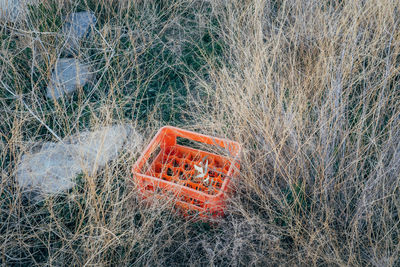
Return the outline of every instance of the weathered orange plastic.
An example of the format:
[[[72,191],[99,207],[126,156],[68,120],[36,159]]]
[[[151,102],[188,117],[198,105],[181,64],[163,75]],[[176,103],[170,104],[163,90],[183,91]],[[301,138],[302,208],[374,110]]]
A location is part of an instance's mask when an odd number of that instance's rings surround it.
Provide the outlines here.
[[[160,129],[134,165],[132,169],[133,177],[137,184],[141,193],[144,198],[152,197],[163,198],[173,196],[175,205],[187,215],[199,214],[203,218],[208,218],[222,216],[226,207],[226,198],[231,189],[230,185],[232,178],[238,175],[240,167],[239,159],[240,149],[240,145],[236,142],[225,139],[208,136],[170,126],[166,126]],[[177,136],[194,141],[214,146],[227,152],[228,156],[223,156],[208,152],[177,144]],[[206,175],[200,178],[196,178],[194,166],[195,165],[204,167],[206,160],[208,166]],[[151,157],[156,152],[155,157]],[[155,151],[159,148],[159,152]]]

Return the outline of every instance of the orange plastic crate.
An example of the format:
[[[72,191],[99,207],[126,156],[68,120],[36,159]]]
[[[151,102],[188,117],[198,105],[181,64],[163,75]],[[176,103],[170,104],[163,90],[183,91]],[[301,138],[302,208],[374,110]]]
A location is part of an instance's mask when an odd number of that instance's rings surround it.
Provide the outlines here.
[[[240,145],[236,142],[228,140],[204,135],[170,126],[167,126],[160,129],[133,167],[133,177],[137,184],[141,193],[144,198],[152,197],[163,198],[173,196],[175,205],[183,211],[185,215],[198,214],[203,218],[209,218],[223,215],[226,204],[227,193],[231,190],[230,184],[233,177],[237,176],[240,168],[239,161]],[[206,144],[220,151],[224,151],[226,155],[221,155],[197,149],[187,146],[177,144],[178,137],[201,143]],[[200,167],[201,172],[198,172]]]

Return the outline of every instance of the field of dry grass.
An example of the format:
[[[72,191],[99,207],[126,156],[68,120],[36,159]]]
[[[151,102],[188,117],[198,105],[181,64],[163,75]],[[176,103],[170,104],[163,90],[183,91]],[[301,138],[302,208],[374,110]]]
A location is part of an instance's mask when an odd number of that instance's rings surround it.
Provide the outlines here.
[[[174,265],[339,266],[400,266],[400,13],[400,3],[395,0],[365,1],[238,0],[226,1],[171,0],[155,1],[46,1],[30,8],[29,16],[19,24],[1,22],[0,27],[0,182],[0,265],[31,266],[62,265],[109,266]],[[131,182],[130,169],[144,147],[159,128],[168,124],[237,141],[243,145],[240,176],[235,180],[236,193],[231,196],[226,216],[216,225],[183,219],[170,210],[167,203],[143,204]],[[81,173],[73,190],[35,202],[21,192],[15,180],[15,170],[23,155],[37,142],[54,141],[79,132],[119,123],[131,123],[145,138],[138,151],[126,151],[96,174]],[[97,18],[96,30],[90,40],[83,44],[78,58],[92,63],[95,79],[72,95],[57,101],[46,100],[45,89],[54,63],[60,52],[59,32],[63,16],[79,10],[92,10]]]

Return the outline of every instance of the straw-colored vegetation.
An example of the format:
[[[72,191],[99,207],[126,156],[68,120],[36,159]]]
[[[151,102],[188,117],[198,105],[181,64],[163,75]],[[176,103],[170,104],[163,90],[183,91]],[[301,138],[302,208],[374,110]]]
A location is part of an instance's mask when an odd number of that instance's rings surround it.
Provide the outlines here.
[[[200,1],[190,0],[148,1],[63,1],[51,0],[32,7],[26,21],[15,24],[2,22],[0,28],[0,170],[0,265],[134,265],[201,265],[400,266],[400,195],[399,184],[400,162],[400,47],[399,2],[395,0],[365,1],[311,1],[293,0],[271,1]],[[96,175],[81,173],[73,190],[37,203],[22,193],[16,184],[14,174],[21,157],[35,142],[52,141],[86,130],[117,123],[131,123],[144,135],[144,146],[161,126],[169,124],[237,141],[243,144],[241,174],[235,182],[236,192],[230,200],[226,216],[217,226],[183,219],[169,210],[168,203],[143,204],[131,182],[130,168],[141,151],[124,152]],[[80,59],[92,63],[95,79],[72,95],[56,102],[46,99],[45,90],[54,63],[61,50],[59,33],[65,14],[80,10],[93,10],[98,20],[93,36],[82,45]]]

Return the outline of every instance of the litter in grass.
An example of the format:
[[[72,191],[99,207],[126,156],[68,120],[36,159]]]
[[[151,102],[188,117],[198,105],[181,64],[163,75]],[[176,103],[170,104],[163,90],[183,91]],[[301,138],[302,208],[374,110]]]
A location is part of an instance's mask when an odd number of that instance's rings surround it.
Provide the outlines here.
[[[50,82],[47,88],[46,97],[53,99],[58,99],[63,96],[69,94],[73,92],[79,87],[84,86],[91,78],[93,76],[91,71],[89,65],[83,63],[76,59],[70,58],[64,58],[58,60],[52,73]]]
[[[62,32],[63,37],[65,37],[65,41],[63,53],[75,55],[78,51],[80,46],[80,42],[85,39],[89,37],[93,30],[92,29],[95,25],[97,20],[93,12],[85,11],[83,12],[78,12],[72,13],[67,16],[65,24],[63,25]]]
[[[82,62],[74,58],[59,58],[57,61],[53,70],[49,84],[47,88],[46,96],[51,99],[55,100],[65,95],[71,94],[73,92],[78,88],[83,86],[89,82],[92,78],[93,74],[90,69],[90,64]],[[89,36],[97,20],[95,16],[92,12],[79,12],[75,13],[72,13],[68,15],[62,29],[62,35],[65,39],[61,52],[65,56],[76,56],[79,51],[80,43],[82,41]]]
[[[198,214],[205,219],[215,218],[224,214],[227,195],[231,190],[231,180],[239,174],[240,164],[239,160],[240,152],[240,145],[236,142],[229,140],[204,135],[169,126],[161,129],[144,151],[133,167],[133,177],[137,184],[142,196],[146,198],[164,198],[173,195],[176,202],[175,206],[180,208],[186,215]],[[189,145],[184,146],[177,143],[177,137],[182,137],[191,141],[198,142],[205,146],[209,144],[217,153],[208,152],[202,149],[196,149]]]
[[[63,142],[51,143],[53,142],[44,143],[36,153],[26,154],[22,157],[16,172],[16,178],[19,185],[24,191],[33,191],[38,193],[41,197],[62,192],[73,187],[75,177],[80,173],[87,173],[93,175],[108,162],[116,158],[126,144],[129,144],[129,149],[136,149],[141,142],[141,137],[131,126],[125,125],[116,125],[89,132],[84,132],[70,137],[64,138]]]

